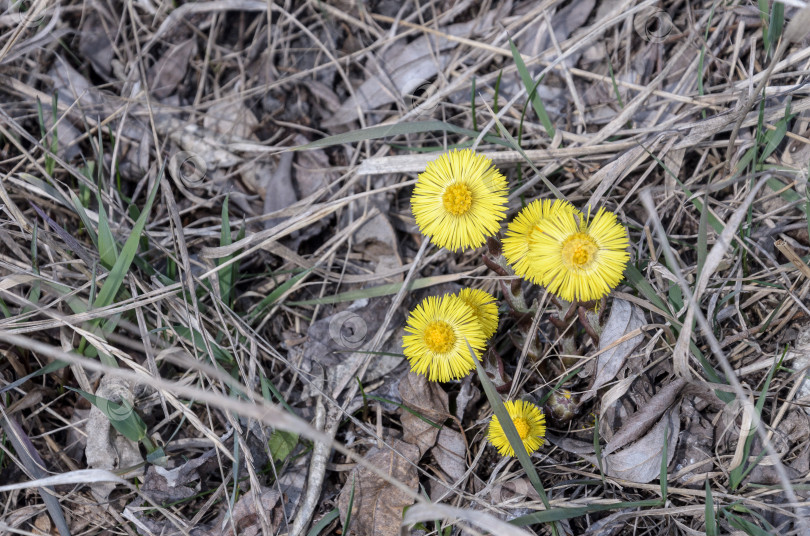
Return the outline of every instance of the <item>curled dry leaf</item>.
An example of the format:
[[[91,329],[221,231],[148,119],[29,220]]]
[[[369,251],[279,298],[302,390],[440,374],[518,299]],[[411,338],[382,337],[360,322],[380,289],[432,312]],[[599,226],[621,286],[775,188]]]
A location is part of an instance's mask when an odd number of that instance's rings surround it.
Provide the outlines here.
[[[351,473],[340,494],[338,504],[340,512],[340,519],[345,522],[349,508],[350,498],[354,489],[350,526],[351,532],[360,536],[370,535],[381,536],[398,536],[404,508],[412,505],[414,501],[410,495],[359,464]],[[384,449],[372,449],[364,458],[388,476],[416,492],[418,484],[418,476],[415,463],[421,456],[418,448],[402,440],[386,440],[389,446]]]
[[[429,382],[424,376],[409,372],[400,382],[399,391],[403,404],[423,417],[440,425],[448,415],[448,396],[437,382]],[[401,410],[401,420],[403,431],[403,440],[414,445],[419,449],[420,457],[435,444],[440,429],[406,410]]]
[[[629,417],[621,428],[613,436],[604,449],[604,453],[608,454],[619,449],[642,436],[657,419],[662,414],[671,406],[686,383],[683,378],[677,378],[662,389],[636,412]]]
[[[648,483],[660,475],[661,463],[665,439],[667,444],[667,465],[674,455],[680,428],[679,408],[675,407],[667,412],[647,434],[636,442],[620,451],[604,455],[602,465],[607,475],[639,483]]]
[[[639,334],[617,343],[629,334],[643,327],[646,323],[643,313],[639,307],[624,300],[616,298],[613,302],[609,316],[601,334],[599,346],[600,353],[596,366],[596,376],[590,392],[582,396],[584,400],[593,397],[598,389],[616,377],[628,357],[643,339],[643,335]]]
[[[608,476],[620,478],[639,483],[648,483],[659,476],[665,436],[667,443],[667,464],[669,464],[674,456],[680,431],[680,419],[679,408],[675,407],[665,413],[655,426],[642,438],[618,452],[603,453],[602,468]],[[568,438],[559,437],[552,434],[547,434],[548,441],[564,451],[578,455],[597,466],[597,459],[595,455],[592,443]]]

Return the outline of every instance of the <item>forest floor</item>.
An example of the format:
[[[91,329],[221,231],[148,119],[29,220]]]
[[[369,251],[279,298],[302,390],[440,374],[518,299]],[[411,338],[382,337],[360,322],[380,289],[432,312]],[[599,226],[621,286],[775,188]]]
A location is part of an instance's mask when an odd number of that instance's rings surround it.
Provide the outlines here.
[[[810,380],[810,235],[810,94],[810,11],[800,2],[679,0],[333,1],[96,2],[30,0],[0,4],[0,534],[144,535],[365,534],[585,534],[810,534]],[[510,220],[530,201],[564,197],[583,212],[609,209],[628,230],[630,259],[620,285],[597,305],[569,307],[499,264],[498,244]],[[489,245],[451,253],[422,236],[411,210],[412,186],[429,161],[454,148],[472,148],[492,159],[509,184],[507,216]],[[439,384],[413,373],[403,352],[404,325],[421,300],[473,287],[496,297],[501,319],[476,372]],[[546,443],[529,457],[502,457],[486,440],[491,416],[514,398],[531,401],[546,412]]]

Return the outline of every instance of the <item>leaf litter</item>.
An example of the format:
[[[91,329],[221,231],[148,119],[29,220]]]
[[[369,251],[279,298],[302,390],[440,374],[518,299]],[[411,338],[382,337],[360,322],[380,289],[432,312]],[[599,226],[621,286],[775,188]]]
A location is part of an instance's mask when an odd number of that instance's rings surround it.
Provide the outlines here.
[[[578,206],[605,204],[629,225],[633,261],[620,294],[571,323],[571,339],[563,342],[546,319],[555,311],[531,288],[526,308],[541,307],[537,342],[519,371],[513,335],[527,318],[506,310],[485,362],[502,387],[537,401],[559,387],[570,393],[575,410],[564,421],[549,422],[549,443],[531,458],[551,496],[550,510],[658,497],[663,456],[669,481],[668,515],[642,507],[584,514],[557,524],[558,533],[620,533],[633,523],[636,530],[706,532],[705,483],[711,488],[719,531],[799,532],[807,510],[786,505],[789,490],[806,502],[801,480],[808,470],[807,286],[807,101],[802,90],[808,46],[797,2],[769,4],[766,9],[697,2],[688,14],[675,2],[503,2],[492,6],[403,4],[270,6],[253,2],[182,4],[167,12],[144,2],[125,11],[59,0],[36,21],[11,8],[1,16],[0,63],[14,75],[1,78],[0,164],[2,189],[0,335],[19,335],[45,347],[80,353],[108,352],[148,385],[110,387],[111,378],[71,366],[20,381],[48,364],[49,354],[4,344],[0,387],[31,445],[54,475],[93,466],[123,471],[142,465],[146,452],[118,433],[105,416],[64,386],[133,404],[154,443],[165,446],[166,467],[147,457],[136,500],[123,487],[99,483],[54,491],[72,532],[100,533],[125,518],[132,533],[251,534],[289,532],[292,526],[335,532],[350,516],[354,534],[398,534],[404,514],[415,530],[482,529],[544,507],[519,466],[500,461],[484,440],[490,409],[474,377],[436,387],[409,375],[400,344],[406,305],[392,310],[392,295],[409,270],[422,282],[456,280],[503,295],[509,284],[482,266],[479,251],[454,254],[423,247],[408,203],[414,167],[396,169],[403,155],[423,164],[425,152],[478,141],[481,151],[500,157],[514,193],[509,216],[532,199],[549,197],[542,182],[494,127],[489,108],[547,178]],[[384,478],[338,453],[315,468],[312,442],[278,429],[256,433],[257,424],[195,399],[179,399],[149,387],[151,374],[241,398],[227,378],[311,421],[320,402],[340,417],[334,438],[382,472]],[[115,301],[100,310],[92,303],[108,277],[94,242],[106,225],[120,252],[164,166],[168,174]],[[331,135],[430,119],[468,130],[420,131],[297,152],[288,149]],[[707,333],[692,325],[692,308],[680,282],[687,282],[750,400],[765,392],[761,410],[734,402]],[[8,510],[0,525],[14,530],[54,532],[41,495],[2,495]],[[548,139],[508,48],[513,37],[558,136]],[[758,458],[765,446],[746,432],[757,421],[765,425],[780,459]],[[27,473],[12,456],[0,460],[0,481],[24,482]],[[638,195],[648,188],[667,239],[656,236]],[[249,315],[263,298],[286,283],[295,283],[257,319]],[[390,312],[390,323],[372,357],[363,351]],[[751,469],[735,489],[727,477],[733,461]],[[212,372],[163,359],[178,349]],[[357,174],[358,166],[373,160],[383,174]],[[233,253],[234,278],[217,262]],[[102,336],[87,324],[112,319]],[[422,488],[439,503],[420,504]],[[796,486],[786,491],[780,467]],[[228,225],[221,209],[228,196]]]

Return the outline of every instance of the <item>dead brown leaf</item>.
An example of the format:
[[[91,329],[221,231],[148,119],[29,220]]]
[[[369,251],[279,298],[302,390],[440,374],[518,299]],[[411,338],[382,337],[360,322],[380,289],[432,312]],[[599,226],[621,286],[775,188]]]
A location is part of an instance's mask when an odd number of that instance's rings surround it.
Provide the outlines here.
[[[263,533],[261,516],[265,515],[274,526],[269,527],[271,531],[275,532],[275,528],[281,523],[280,511],[273,512],[280,497],[279,492],[271,488],[261,488],[258,493],[258,502],[255,493],[249,492],[244,495],[236,502],[231,513],[231,519],[225,524],[225,530],[220,530],[222,523],[221,519],[214,523],[212,528],[205,536],[257,536]],[[272,517],[271,513],[276,513]],[[227,515],[226,511],[223,515]]]
[[[648,483],[660,475],[662,454],[666,435],[667,451],[667,465],[671,460],[674,454],[680,429],[679,411],[677,407],[668,411],[646,435],[636,442],[619,452],[612,452],[604,456],[602,465],[607,475],[639,483]]]
[[[677,378],[662,389],[636,412],[626,419],[625,423],[613,436],[604,449],[604,454],[606,455],[619,449],[642,436],[662,413],[663,413],[671,406],[686,383],[683,378]]]
[[[596,376],[590,392],[582,396],[586,400],[594,396],[598,389],[616,377],[627,358],[643,339],[643,335],[639,334],[625,341],[613,346],[620,338],[646,325],[643,313],[639,307],[624,300],[618,298],[613,301],[609,315],[600,337],[599,350],[603,353],[599,355],[596,366]]]
[[[462,434],[448,427],[443,427],[439,433],[436,444],[431,450],[440,468],[447,473],[450,478],[455,482],[459,481],[463,476],[466,471],[466,445]]]
[[[174,93],[178,86],[185,76],[191,59],[197,52],[196,38],[191,38],[181,43],[171,46],[149,70],[147,74],[151,93],[157,98],[165,98]]]
[[[430,382],[423,376],[410,372],[403,379],[399,386],[399,391],[403,404],[428,419],[439,424],[448,416],[448,396],[437,382]],[[421,456],[436,443],[439,429],[410,412],[401,410],[401,420],[403,431],[403,440],[416,446],[419,450]]]
[[[338,503],[341,520],[346,520],[349,509],[349,500],[354,489],[350,526],[351,532],[360,536],[370,535],[381,536],[398,536],[404,508],[412,505],[414,501],[410,496],[380,477],[359,465],[351,473],[340,494]],[[418,474],[414,464],[421,456],[419,449],[415,446],[400,440],[387,440],[389,447],[382,449],[372,449],[365,457],[366,461],[376,466],[387,475],[416,491],[418,484]],[[348,534],[347,527],[344,527],[344,534]]]
[[[156,465],[150,465],[144,478],[141,491],[155,502],[174,502],[189,498],[199,492],[199,485],[188,485],[193,482],[199,480],[201,476],[216,467],[216,459],[215,452],[212,448],[206,453],[170,470]]]

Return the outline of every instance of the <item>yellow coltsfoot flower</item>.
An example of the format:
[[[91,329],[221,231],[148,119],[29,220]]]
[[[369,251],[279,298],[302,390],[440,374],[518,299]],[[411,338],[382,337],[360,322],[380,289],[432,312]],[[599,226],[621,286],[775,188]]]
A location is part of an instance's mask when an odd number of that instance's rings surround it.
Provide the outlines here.
[[[515,427],[527,453],[531,454],[544,444],[546,429],[545,416],[539,407],[527,401],[517,400],[519,401],[506,401],[504,405]],[[494,414],[489,425],[487,439],[498,451],[503,456],[514,456],[515,452],[508,440],[501,424]]]
[[[592,219],[578,218],[573,213],[561,212],[545,221],[541,233],[533,233],[530,238],[529,259],[541,283],[550,291],[568,302],[597,300],[608,294],[621,281],[625,267],[629,259],[627,230],[618,221],[616,215],[601,208]]]
[[[408,334],[403,337],[404,354],[408,358],[413,372],[425,376],[431,381],[443,382],[464,377],[475,368],[475,362],[469,352],[467,342],[472,347],[478,359],[485,347],[486,341],[479,322],[470,306],[456,296],[446,295],[442,297],[429,296],[424,300],[410,313],[405,330]]]
[[[436,245],[453,251],[478,247],[485,243],[486,238],[498,232],[501,220],[505,217],[505,207],[507,200],[507,183],[504,176],[493,167],[490,159],[471,150],[466,149],[449,152],[428,163],[425,171],[419,175],[411,200],[412,211],[420,231]]]
[[[458,295],[459,299],[471,308],[476,319],[480,325],[484,336],[487,340],[497,331],[498,323],[498,307],[495,298],[484,290],[467,288],[460,291]]]
[[[513,268],[516,274],[536,284],[540,284],[542,275],[533,265],[529,258],[529,249],[532,236],[536,233],[542,232],[545,222],[561,212],[575,214],[581,218],[581,213],[568,202],[563,200],[535,200],[522,209],[509,224],[504,238],[502,242],[503,248],[503,254],[507,261]]]

